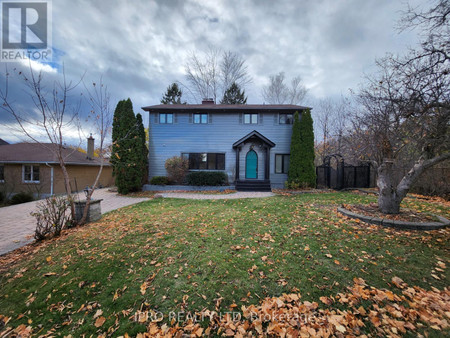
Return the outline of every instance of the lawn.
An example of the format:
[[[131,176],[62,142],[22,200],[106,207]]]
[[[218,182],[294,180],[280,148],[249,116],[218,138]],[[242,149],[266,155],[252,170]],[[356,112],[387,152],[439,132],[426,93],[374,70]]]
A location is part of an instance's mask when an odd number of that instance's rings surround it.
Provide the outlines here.
[[[363,299],[356,305],[342,301],[342,295],[359,280],[364,280],[368,290],[388,290],[397,295],[403,294],[394,281],[401,279],[408,285],[441,292],[448,296],[449,276],[446,267],[450,262],[448,241],[449,230],[423,232],[401,231],[365,225],[357,221],[344,218],[337,214],[336,207],[342,204],[375,202],[375,197],[347,192],[278,196],[263,199],[215,200],[156,199],[109,213],[101,221],[65,233],[61,238],[44,244],[32,255],[18,261],[0,274],[0,332],[9,328],[28,328],[36,336],[51,333],[59,335],[86,336],[102,334],[106,336],[136,335],[147,330],[155,314],[165,315],[159,325],[183,325],[183,317],[173,321],[173,313],[192,313],[206,309],[224,312],[232,310],[238,312],[252,305],[257,306],[267,297],[300,294],[302,302],[317,302],[321,308],[334,309],[339,313],[349,307],[373,309],[373,303]],[[404,204],[410,208],[446,216],[450,215],[450,204],[442,202],[407,199]],[[435,325],[418,320],[413,324],[420,332],[438,335],[449,332],[444,321]],[[377,326],[373,320],[366,320],[362,329],[366,334],[376,334]],[[386,306],[386,299],[376,300],[376,307]],[[211,334],[230,334],[234,331],[215,331]],[[398,304],[408,304],[403,298]],[[199,324],[205,329],[208,322]],[[196,331],[200,334],[210,331]]]

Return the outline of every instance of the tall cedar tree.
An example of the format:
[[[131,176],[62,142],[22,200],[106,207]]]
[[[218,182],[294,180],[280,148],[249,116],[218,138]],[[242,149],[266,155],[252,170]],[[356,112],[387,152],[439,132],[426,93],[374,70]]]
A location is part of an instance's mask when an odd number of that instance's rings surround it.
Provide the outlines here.
[[[294,121],[291,142],[290,161],[288,175],[288,183],[291,187],[295,186],[300,187],[315,187],[316,183],[316,175],[314,163],[315,154],[314,153],[314,140],[313,123],[310,110],[307,110],[302,113],[301,119],[299,119],[299,115],[297,111],[294,115]]]
[[[182,90],[178,87],[177,83],[174,83],[168,87],[166,92],[163,96],[160,102],[163,104],[181,104]]]
[[[142,184],[145,184],[147,182],[148,172],[148,151],[146,139],[146,134],[143,122],[142,116],[139,112],[136,116],[138,131],[138,135],[141,142],[142,156],[142,161],[141,165],[142,173]]]
[[[119,102],[114,113],[113,123],[112,138],[113,144],[111,157],[111,161],[113,165],[113,173],[115,177],[115,183],[120,194],[127,194],[131,192],[140,190],[142,185],[142,156],[143,152],[141,139],[139,138],[137,122],[136,118],[134,114],[131,100],[127,99]]]
[[[245,97],[245,90],[241,90],[239,86],[236,82],[233,82],[229,88],[225,91],[223,98],[220,103],[223,104],[246,104],[247,100],[247,97]]]

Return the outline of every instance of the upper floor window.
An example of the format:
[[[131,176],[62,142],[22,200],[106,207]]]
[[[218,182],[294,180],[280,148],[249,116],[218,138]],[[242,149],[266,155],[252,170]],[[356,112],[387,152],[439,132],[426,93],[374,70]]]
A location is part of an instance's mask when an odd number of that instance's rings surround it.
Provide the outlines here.
[[[26,183],[39,183],[40,181],[40,170],[39,165],[23,165],[23,181]]]
[[[207,124],[208,122],[208,114],[206,113],[194,113],[193,116],[193,123],[196,124]]]
[[[182,157],[189,160],[189,169],[212,170],[225,170],[225,154],[221,153],[182,153]]]
[[[293,114],[289,114],[281,113],[283,114],[279,114],[279,124],[293,124]]]
[[[173,113],[160,113],[159,116],[159,123],[162,124],[172,124],[173,122]]]
[[[275,173],[280,173],[287,174],[289,169],[289,165],[290,155],[288,154],[276,154],[275,157]]]
[[[5,178],[4,177],[4,166],[2,165],[0,165],[0,182],[4,182]]]
[[[244,124],[258,124],[258,114],[244,114]]]

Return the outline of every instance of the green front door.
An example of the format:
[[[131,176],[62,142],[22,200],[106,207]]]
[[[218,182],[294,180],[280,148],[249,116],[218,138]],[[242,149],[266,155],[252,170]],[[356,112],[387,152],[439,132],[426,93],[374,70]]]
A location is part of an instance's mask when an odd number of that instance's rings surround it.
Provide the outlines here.
[[[251,150],[247,153],[246,158],[246,178],[249,179],[257,179],[258,177],[258,172],[257,174],[258,166],[258,157],[255,151]]]

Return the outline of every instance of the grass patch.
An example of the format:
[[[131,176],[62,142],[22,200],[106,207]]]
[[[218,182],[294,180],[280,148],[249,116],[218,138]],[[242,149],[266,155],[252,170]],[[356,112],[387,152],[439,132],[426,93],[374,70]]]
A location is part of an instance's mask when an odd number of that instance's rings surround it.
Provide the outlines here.
[[[336,214],[336,207],[344,203],[355,204],[374,202],[377,198],[349,193],[330,193],[326,194],[306,194],[259,199],[217,200],[156,199],[109,213],[99,222],[78,229],[58,240],[50,242],[29,259],[19,262],[0,277],[0,315],[12,317],[7,326],[31,325],[35,334],[44,334],[53,329],[60,335],[72,335],[108,333],[134,335],[147,329],[130,319],[137,310],[154,309],[167,315],[172,311],[199,311],[204,308],[213,310],[219,301],[224,312],[236,304],[238,310],[243,305],[258,304],[261,299],[298,291],[305,300],[319,302],[320,297],[335,295],[353,284],[353,278],[360,277],[374,287],[392,289],[391,280],[395,275],[407,283],[428,289],[432,286],[442,290],[449,285],[449,276],[446,270],[438,267],[437,262],[449,263],[448,230],[425,232],[401,231],[365,225],[355,220],[344,219]],[[408,207],[444,216],[450,214],[449,204],[407,199],[404,204]],[[99,309],[106,322],[97,328],[94,317]]]

